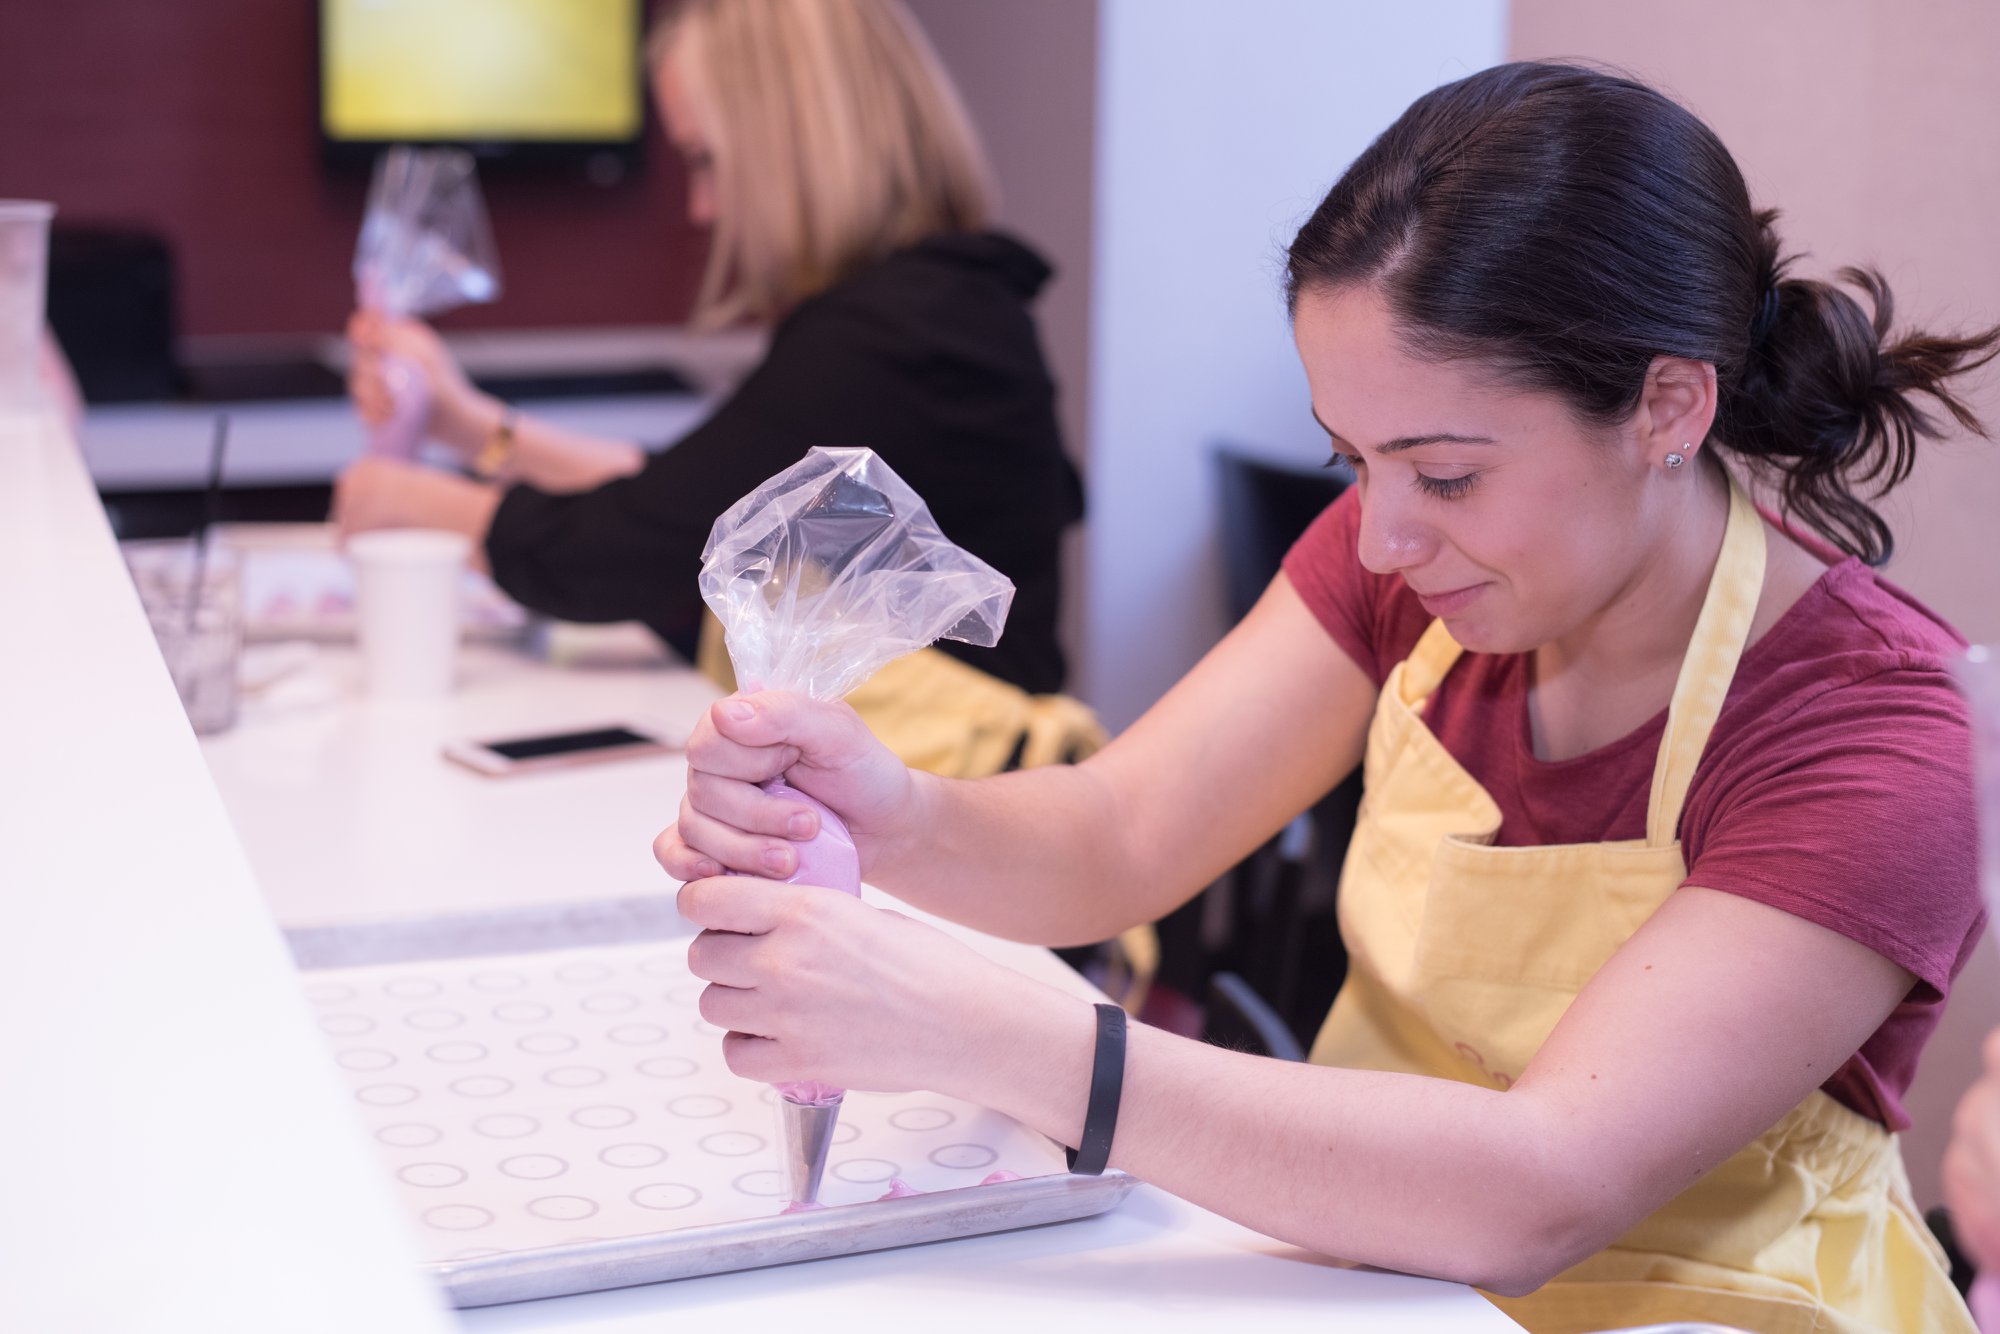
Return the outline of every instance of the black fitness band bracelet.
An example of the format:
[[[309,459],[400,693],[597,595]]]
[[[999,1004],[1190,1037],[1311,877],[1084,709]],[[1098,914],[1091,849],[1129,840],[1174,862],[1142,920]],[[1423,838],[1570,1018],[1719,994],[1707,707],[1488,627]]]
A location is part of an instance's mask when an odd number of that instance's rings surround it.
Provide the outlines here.
[[[1097,1004],[1093,1066],[1084,1126],[1078,1148],[1065,1150],[1070,1172],[1081,1175],[1101,1175],[1108,1164],[1120,1105],[1124,1075],[1127,1028],[1125,1011],[1115,1004]]]

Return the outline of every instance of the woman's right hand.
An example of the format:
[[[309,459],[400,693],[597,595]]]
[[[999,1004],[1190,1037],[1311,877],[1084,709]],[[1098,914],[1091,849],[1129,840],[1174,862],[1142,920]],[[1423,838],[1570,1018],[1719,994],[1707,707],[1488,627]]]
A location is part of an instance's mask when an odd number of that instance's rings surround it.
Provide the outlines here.
[[[777,878],[789,876],[798,865],[794,842],[810,839],[818,830],[818,815],[798,803],[763,792],[757,785],[778,776],[839,814],[854,837],[865,876],[906,843],[905,833],[923,824],[916,808],[922,794],[915,775],[869,731],[855,711],[844,703],[824,703],[791,692],[769,691],[723,698],[710,707],[688,741],[689,775],[677,822],[655,839],[655,856],[669,874],[684,882],[732,871]]]
[[[420,320],[390,317],[371,310],[356,310],[349,319],[346,333],[353,352],[348,375],[348,391],[362,420],[372,428],[389,421],[395,411],[395,398],[386,376],[387,359],[395,356],[414,366],[425,381],[431,404],[423,432],[467,457],[480,450],[499,420],[501,404],[472,385],[435,332]]]

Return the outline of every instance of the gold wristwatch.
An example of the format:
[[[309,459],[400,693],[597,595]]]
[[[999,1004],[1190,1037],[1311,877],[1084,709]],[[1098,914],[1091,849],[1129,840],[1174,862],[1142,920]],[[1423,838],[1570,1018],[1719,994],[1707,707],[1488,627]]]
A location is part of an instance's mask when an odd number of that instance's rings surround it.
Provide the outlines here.
[[[499,476],[510,462],[516,446],[516,428],[519,415],[517,409],[510,405],[504,407],[492,434],[471,461],[471,471],[480,478],[490,480]]]

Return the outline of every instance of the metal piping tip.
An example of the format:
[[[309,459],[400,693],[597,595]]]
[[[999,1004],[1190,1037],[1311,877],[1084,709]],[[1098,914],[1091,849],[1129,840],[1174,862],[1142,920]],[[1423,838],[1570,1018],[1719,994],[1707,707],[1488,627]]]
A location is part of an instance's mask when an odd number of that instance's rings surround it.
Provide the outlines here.
[[[789,1199],[796,1204],[816,1203],[841,1108],[842,1098],[838,1096],[824,1103],[801,1103],[780,1096],[778,1108],[783,1143],[784,1175]]]

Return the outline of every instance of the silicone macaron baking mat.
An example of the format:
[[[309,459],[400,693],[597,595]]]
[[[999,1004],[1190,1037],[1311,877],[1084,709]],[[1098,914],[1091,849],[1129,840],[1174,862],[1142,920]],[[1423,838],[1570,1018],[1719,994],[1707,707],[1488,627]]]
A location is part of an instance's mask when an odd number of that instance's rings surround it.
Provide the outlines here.
[[[308,969],[301,980],[360,1114],[416,1222],[424,1260],[439,1263],[783,1215],[786,1206],[773,1090],[727,1071],[717,1030],[695,1008],[702,985],[687,969],[685,938],[519,953]],[[1062,1173],[1063,1152],[1048,1139],[996,1113],[934,1094],[848,1093],[819,1200],[829,1207]]]

